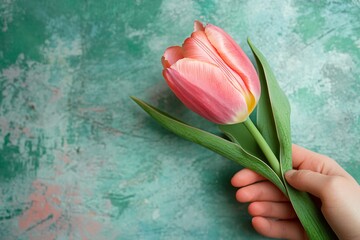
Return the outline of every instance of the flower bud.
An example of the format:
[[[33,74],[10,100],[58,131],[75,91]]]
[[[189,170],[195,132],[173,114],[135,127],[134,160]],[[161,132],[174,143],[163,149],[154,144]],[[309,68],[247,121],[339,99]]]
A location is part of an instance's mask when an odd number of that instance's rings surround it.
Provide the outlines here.
[[[163,70],[163,75],[170,88],[179,99],[190,109],[208,120],[218,124],[233,124],[245,121],[256,106],[260,96],[260,84],[258,76],[254,67],[250,60],[236,42],[222,29],[213,25],[209,24],[204,27],[201,22],[195,20],[194,31],[190,37],[185,40],[182,46],[174,46],[167,48],[162,58]]]

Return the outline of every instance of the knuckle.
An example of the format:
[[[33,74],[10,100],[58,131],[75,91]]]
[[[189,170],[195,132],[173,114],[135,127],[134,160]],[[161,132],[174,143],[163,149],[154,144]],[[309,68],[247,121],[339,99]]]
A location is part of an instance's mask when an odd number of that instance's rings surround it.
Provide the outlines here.
[[[324,184],[323,188],[329,191],[332,190],[336,190],[341,189],[341,188],[344,183],[344,181],[343,177],[337,176],[332,176],[328,178],[328,179]]]

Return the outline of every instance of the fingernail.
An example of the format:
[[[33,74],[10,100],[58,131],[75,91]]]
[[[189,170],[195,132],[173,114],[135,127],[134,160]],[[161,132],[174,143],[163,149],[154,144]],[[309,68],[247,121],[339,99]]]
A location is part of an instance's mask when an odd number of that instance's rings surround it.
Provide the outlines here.
[[[290,171],[289,169],[286,173],[285,171],[285,177],[290,177],[297,171],[293,169],[292,169]]]

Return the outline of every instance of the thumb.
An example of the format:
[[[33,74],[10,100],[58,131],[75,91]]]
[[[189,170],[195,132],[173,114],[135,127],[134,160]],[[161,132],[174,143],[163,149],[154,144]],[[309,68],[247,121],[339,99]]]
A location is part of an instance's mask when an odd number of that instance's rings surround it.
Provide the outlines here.
[[[321,199],[322,199],[325,189],[324,187],[329,179],[327,175],[324,175],[320,173],[311,171],[312,170],[290,170],[285,173],[285,177],[288,183],[293,187],[301,191],[304,191],[309,193]]]

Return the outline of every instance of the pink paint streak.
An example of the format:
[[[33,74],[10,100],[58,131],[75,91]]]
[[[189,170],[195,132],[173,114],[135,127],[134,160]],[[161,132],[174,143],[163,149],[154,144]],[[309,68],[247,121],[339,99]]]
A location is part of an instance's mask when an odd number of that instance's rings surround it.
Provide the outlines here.
[[[60,192],[60,186],[47,186],[38,181],[34,181],[33,186],[37,190],[28,197],[31,202],[31,207],[23,214],[19,220],[18,224],[20,229],[24,231],[35,227],[39,229],[43,229],[48,227],[57,221],[61,215],[61,209],[59,208],[60,202],[58,198],[54,196]]]
[[[81,213],[72,211],[68,209],[69,205],[73,209],[77,209],[83,202],[80,194],[79,193],[79,189],[75,190],[72,185],[70,192],[65,191],[64,187],[57,185],[51,185],[37,180],[32,183],[35,190],[29,197],[30,208],[19,217],[18,224],[20,230],[24,233],[26,233],[29,239],[43,239],[48,240],[64,237],[71,239],[92,239],[95,235],[99,239],[99,234],[102,228],[102,224],[94,220],[97,216],[96,212],[86,212]],[[66,199],[66,202],[62,203],[61,199]]]

